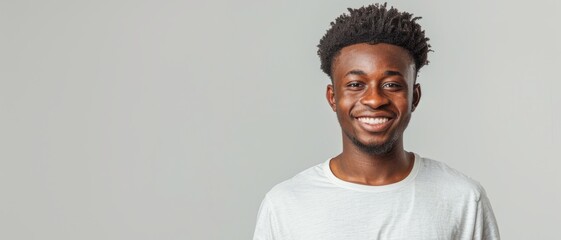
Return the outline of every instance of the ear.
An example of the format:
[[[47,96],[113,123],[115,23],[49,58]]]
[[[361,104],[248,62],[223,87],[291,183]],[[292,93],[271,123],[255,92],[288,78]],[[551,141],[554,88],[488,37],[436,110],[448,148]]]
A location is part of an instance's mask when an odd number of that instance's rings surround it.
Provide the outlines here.
[[[413,112],[415,110],[419,103],[421,98],[421,87],[419,83],[417,83],[414,85],[413,96],[412,108],[411,111]]]
[[[335,113],[336,110],[335,92],[334,89],[333,84],[329,84],[327,85],[326,94],[326,98],[330,106]]]

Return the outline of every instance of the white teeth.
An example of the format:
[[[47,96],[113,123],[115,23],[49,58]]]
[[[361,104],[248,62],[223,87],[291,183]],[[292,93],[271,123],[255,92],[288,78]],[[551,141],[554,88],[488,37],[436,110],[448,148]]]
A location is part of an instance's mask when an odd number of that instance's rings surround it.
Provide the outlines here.
[[[379,124],[387,122],[390,119],[383,117],[374,118],[366,117],[361,117],[357,119],[360,121],[369,124]]]

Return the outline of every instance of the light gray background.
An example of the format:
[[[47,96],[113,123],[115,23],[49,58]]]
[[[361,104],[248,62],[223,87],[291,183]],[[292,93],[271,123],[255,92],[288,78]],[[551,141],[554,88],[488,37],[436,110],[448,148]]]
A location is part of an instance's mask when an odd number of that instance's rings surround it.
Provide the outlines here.
[[[0,239],[250,239],[261,198],[273,185],[340,152],[340,129],[324,97],[327,78],[320,70],[315,46],[331,21],[348,7],[360,7],[369,1],[123,1],[14,1],[0,0]],[[557,239],[561,215],[560,158],[553,152],[561,148],[560,105],[561,4],[556,0],[520,1],[390,1],[391,5],[424,17],[421,21],[435,51],[429,55],[431,63],[423,69],[418,80],[423,86],[423,97],[406,134],[406,148],[427,157],[443,161],[478,180],[485,186],[494,208],[504,239]]]

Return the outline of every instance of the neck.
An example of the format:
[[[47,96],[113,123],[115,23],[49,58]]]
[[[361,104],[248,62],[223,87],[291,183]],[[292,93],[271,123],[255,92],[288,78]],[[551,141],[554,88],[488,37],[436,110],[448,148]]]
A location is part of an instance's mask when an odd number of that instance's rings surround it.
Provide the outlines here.
[[[360,184],[369,185],[385,185],[401,181],[408,175],[412,168],[414,155],[403,150],[403,140],[400,138],[389,152],[382,154],[374,154],[365,152],[349,141],[343,141],[343,152],[332,160],[330,164],[331,169],[335,176],[343,180]]]

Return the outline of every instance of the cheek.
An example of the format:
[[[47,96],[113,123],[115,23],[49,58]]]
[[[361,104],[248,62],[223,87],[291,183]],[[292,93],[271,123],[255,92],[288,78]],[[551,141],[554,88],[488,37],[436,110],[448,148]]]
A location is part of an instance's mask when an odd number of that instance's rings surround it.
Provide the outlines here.
[[[342,120],[347,121],[344,119],[348,118],[349,115],[351,110],[352,110],[354,105],[354,101],[351,99],[346,97],[342,97],[337,99],[335,104],[337,117],[338,117],[340,122]]]
[[[354,104],[354,103],[355,102],[348,98],[340,98],[336,103],[337,112],[340,114],[347,114],[350,110]]]
[[[410,94],[404,94],[400,95],[396,95],[394,99],[394,104],[400,109],[407,109],[412,101],[410,97],[408,95]]]
[[[339,98],[337,99],[338,105],[345,106],[349,107],[353,105],[360,99],[360,95],[359,93],[347,92],[342,92],[338,94]]]

